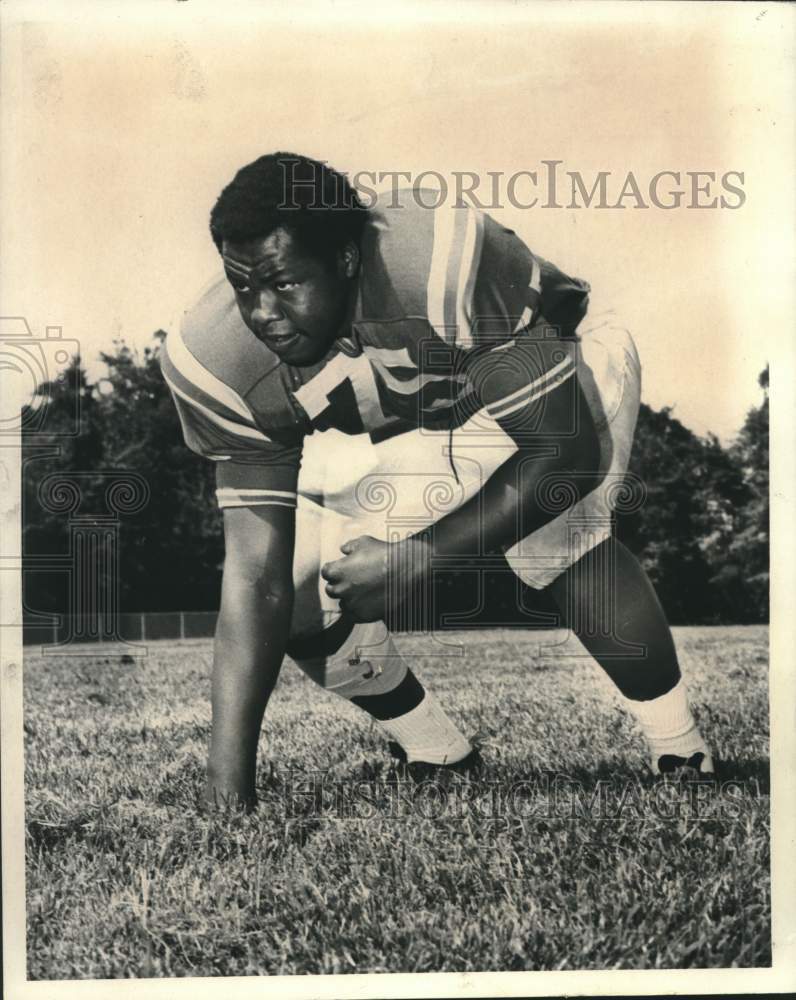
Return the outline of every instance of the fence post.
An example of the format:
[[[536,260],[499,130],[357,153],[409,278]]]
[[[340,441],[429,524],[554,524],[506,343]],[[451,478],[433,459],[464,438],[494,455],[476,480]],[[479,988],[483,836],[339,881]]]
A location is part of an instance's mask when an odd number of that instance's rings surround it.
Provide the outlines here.
[[[145,618],[144,613],[140,613],[141,631],[141,639],[142,641],[146,639]]]
[[[183,640],[185,639],[184,616],[184,612],[180,611],[180,639]]]

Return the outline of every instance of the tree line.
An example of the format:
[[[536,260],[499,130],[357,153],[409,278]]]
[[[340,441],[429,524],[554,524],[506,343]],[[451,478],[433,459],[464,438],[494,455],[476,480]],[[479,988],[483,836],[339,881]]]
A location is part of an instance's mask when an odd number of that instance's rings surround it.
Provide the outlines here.
[[[38,426],[23,416],[23,469],[23,600],[27,615],[68,611],[67,574],[54,567],[59,557],[70,558],[69,516],[42,499],[42,482],[53,473],[80,473],[80,516],[102,515],[109,472],[135,472],[149,483],[149,499],[138,512],[119,516],[118,586],[122,611],[217,610],[223,557],[222,521],[216,506],[213,464],[187,450],[172,399],[160,372],[158,356],[165,333],[159,330],[141,354],[119,340],[102,358],[109,374],[91,383],[79,357],[57,379],[40,386]],[[699,437],[674,417],[671,408],[656,410],[642,403],[630,471],[645,483],[647,496],[639,511],[617,515],[617,536],[642,559],[672,624],[751,623],[768,621],[769,546],[768,439],[768,369],[759,376],[763,402],[750,410],[737,437],[726,447],[713,435]]]

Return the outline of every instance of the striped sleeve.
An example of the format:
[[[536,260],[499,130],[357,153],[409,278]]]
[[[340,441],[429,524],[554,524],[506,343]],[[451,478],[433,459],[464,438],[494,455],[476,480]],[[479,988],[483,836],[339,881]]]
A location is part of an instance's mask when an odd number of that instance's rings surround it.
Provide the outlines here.
[[[517,234],[475,208],[443,206],[434,210],[431,225],[431,252],[427,259],[426,306],[429,323],[445,342],[467,351],[475,347],[489,347],[506,341],[544,319],[564,336],[571,336],[586,312],[590,288],[588,282],[571,277],[549,262],[531,251]]]
[[[519,330],[532,324],[539,313],[542,277],[540,263],[518,236],[475,208],[445,206],[434,210],[431,253],[426,290],[427,313],[430,324],[445,341],[464,350],[509,339]]]
[[[220,508],[231,507],[273,505],[287,507],[296,507],[296,491],[301,452],[301,438],[291,442],[271,438],[256,424],[244,399],[231,387],[219,379],[196,359],[186,346],[180,333],[176,331],[169,335],[161,351],[161,371],[172,395],[180,420],[186,445],[197,454],[216,462],[217,497]]]

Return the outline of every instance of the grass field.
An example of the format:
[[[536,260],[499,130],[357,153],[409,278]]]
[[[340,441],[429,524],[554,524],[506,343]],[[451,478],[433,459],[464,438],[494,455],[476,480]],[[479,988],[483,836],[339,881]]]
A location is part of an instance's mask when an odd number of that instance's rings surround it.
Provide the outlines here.
[[[727,765],[726,785],[662,787],[642,777],[644,748],[631,720],[617,709],[609,685],[592,662],[581,657],[537,658],[538,638],[511,632],[459,633],[465,659],[419,658],[411,662],[470,734],[477,734],[489,766],[480,781],[412,786],[395,780],[383,742],[358,710],[313,686],[293,665],[286,666],[271,705],[261,746],[260,809],[251,816],[206,814],[198,802],[208,736],[210,643],[150,644],[146,658],[125,664],[117,655],[54,659],[29,650],[25,660],[28,950],[29,977],[37,979],[314,973],[758,966],[770,964],[767,634],[766,628],[683,628],[674,632],[703,731]]]

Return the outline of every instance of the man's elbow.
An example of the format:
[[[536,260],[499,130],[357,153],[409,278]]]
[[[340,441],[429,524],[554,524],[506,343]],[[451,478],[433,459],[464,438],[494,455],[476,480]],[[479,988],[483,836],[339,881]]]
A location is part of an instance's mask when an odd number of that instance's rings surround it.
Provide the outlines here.
[[[236,647],[248,637],[259,635],[263,630],[270,634],[288,629],[292,619],[294,600],[292,581],[283,581],[272,577],[243,575],[237,572],[231,573],[225,568],[222,590],[222,595],[216,631],[216,641],[222,644],[232,643]]]
[[[271,559],[245,558],[232,558],[228,555],[225,560],[223,576],[224,587],[238,592],[247,591],[257,598],[257,602],[265,602],[268,606],[278,607],[291,604],[294,596],[294,588],[291,568],[280,565],[280,560]]]
[[[294,597],[294,588],[292,575],[275,574],[270,571],[251,568],[239,574],[236,581],[238,586],[247,587],[256,597],[258,601],[274,607],[281,607],[292,604]]]

